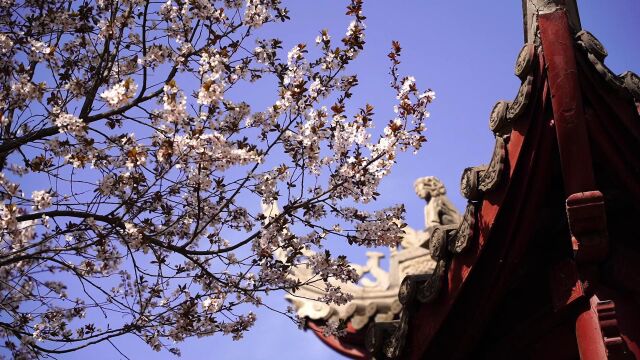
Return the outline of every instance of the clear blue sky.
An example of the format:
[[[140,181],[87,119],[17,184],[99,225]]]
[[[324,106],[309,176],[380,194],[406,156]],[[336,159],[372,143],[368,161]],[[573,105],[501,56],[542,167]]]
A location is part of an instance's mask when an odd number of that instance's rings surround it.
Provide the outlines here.
[[[497,100],[514,98],[520,83],[513,73],[515,58],[523,43],[521,4],[520,0],[468,1],[436,0],[412,0],[390,1],[370,0],[364,4],[368,28],[366,49],[351,71],[359,73],[361,85],[355,93],[354,107],[369,102],[376,107],[377,119],[381,125],[393,117],[392,108],[394,97],[388,86],[386,55],[392,40],[399,40],[403,48],[403,62],[401,70],[416,77],[421,88],[430,87],[436,91],[437,98],[431,109],[432,116],[428,124],[428,143],[418,155],[400,156],[398,165],[382,186],[380,206],[402,201],[408,209],[408,223],[415,228],[423,227],[422,202],[413,194],[412,185],[415,178],[434,174],[444,182],[453,201],[459,209],[464,209],[464,201],[459,193],[459,179],[463,168],[489,162],[494,139],[488,127],[489,112]],[[336,359],[340,357],[322,344],[309,332],[300,331],[283,316],[259,310],[257,324],[242,341],[234,342],[228,337],[220,336],[191,340],[181,345],[184,359]],[[581,0],[579,4],[583,27],[593,33],[605,46],[610,53],[605,63],[617,74],[629,70],[640,73],[640,0]],[[300,42],[312,43],[320,29],[327,28],[335,38],[342,36],[349,22],[343,12],[347,1],[327,0],[288,0],[293,20],[275,31],[284,40],[286,49]],[[176,359],[166,352],[155,353],[139,340],[128,338],[113,340],[132,359]],[[106,343],[89,349],[60,357],[64,359],[121,359],[120,355]],[[365,249],[351,248],[337,244],[335,248],[341,249],[354,261],[363,263]],[[286,306],[281,294],[272,294],[267,301],[278,306]]]

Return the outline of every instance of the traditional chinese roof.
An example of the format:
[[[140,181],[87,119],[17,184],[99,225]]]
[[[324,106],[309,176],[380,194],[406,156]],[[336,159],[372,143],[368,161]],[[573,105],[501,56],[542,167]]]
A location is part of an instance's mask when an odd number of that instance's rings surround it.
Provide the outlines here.
[[[469,201],[460,226],[443,226],[433,230],[429,242],[431,255],[437,263],[434,273],[406,276],[400,287],[399,299],[403,307],[399,320],[371,324],[367,338],[367,349],[375,359],[465,359],[469,358],[598,359],[640,359],[640,229],[637,225],[640,213],[640,77],[630,71],[616,76],[604,63],[607,53],[602,44],[589,32],[582,30],[575,1],[523,0],[525,43],[516,61],[515,74],[523,81],[513,101],[498,101],[491,111],[489,126],[495,135],[495,148],[488,164],[465,169],[461,181],[461,191]]]
[[[297,290],[286,297],[294,306],[299,317],[306,320],[307,327],[327,345],[343,355],[356,359],[368,358],[365,346],[365,332],[368,325],[373,322],[388,322],[397,320],[402,309],[398,296],[401,281],[408,275],[419,274],[431,274],[437,265],[430,255],[430,251],[424,246],[433,228],[440,226],[458,226],[452,224],[460,221],[460,215],[448,199],[444,185],[434,176],[419,178],[414,184],[417,195],[429,202],[425,207],[425,231],[415,230],[409,227],[405,228],[405,234],[400,247],[390,249],[389,271],[385,271],[380,266],[380,260],[385,256],[378,252],[367,252],[368,261],[365,265],[351,264],[361,278],[359,284],[343,283],[331,280],[332,285],[353,296],[352,300],[346,304],[338,305],[316,300],[323,298],[325,289],[314,285],[313,281],[314,275],[311,269],[303,265],[292,268],[290,276],[304,284]],[[346,334],[339,337],[325,333],[325,325],[346,323]],[[274,207],[265,207],[264,212],[268,218],[279,211]]]
[[[363,359],[367,358],[364,340],[365,331],[368,324],[374,321],[391,321],[397,319],[402,307],[398,299],[398,293],[400,282],[406,275],[420,273],[430,273],[435,266],[435,262],[429,256],[429,251],[421,247],[391,249],[390,268],[387,272],[380,267],[380,260],[384,257],[382,253],[376,252],[367,252],[368,262],[364,265],[351,264],[362,278],[359,284],[343,283],[332,281],[332,285],[340,287],[343,292],[351,294],[354,298],[346,304],[338,305],[315,300],[323,297],[325,291],[323,287],[313,286],[313,283],[301,286],[294,294],[285,296],[292,303],[299,317],[307,320],[305,325],[327,345],[341,354],[356,359]],[[307,282],[314,276],[309,268],[302,266],[292,269],[291,276],[303,282]],[[339,338],[324,331],[324,327],[329,324],[337,324],[342,322],[347,326],[345,335]],[[371,281],[367,276],[374,277]]]

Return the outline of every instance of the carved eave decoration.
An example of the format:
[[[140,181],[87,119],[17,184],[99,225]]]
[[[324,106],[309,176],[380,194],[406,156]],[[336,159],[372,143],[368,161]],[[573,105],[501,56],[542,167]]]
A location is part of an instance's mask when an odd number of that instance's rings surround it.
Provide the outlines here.
[[[586,30],[582,30],[575,35],[575,38],[578,49],[584,54],[590,63],[600,76],[602,82],[612,90],[617,92],[624,96],[631,96],[640,108],[640,77],[631,71],[627,71],[619,75],[615,75],[604,63],[608,53],[602,43],[592,34]],[[582,58],[578,57],[578,62],[585,62]]]
[[[604,64],[607,52],[603,45],[590,33],[581,29],[575,0],[558,1],[546,0],[522,0],[525,17],[525,44],[518,56],[515,67],[515,75],[523,81],[513,101],[498,101],[490,112],[489,127],[494,134],[496,141],[489,164],[466,168],[462,175],[460,185],[462,195],[469,201],[460,226],[438,226],[432,230],[428,243],[432,259],[438,263],[433,274],[417,274],[408,276],[403,280],[399,294],[402,311],[399,321],[370,324],[367,337],[367,350],[374,359],[422,358],[434,333],[425,334],[419,329],[413,329],[419,322],[409,320],[420,310],[421,319],[434,323],[428,326],[429,331],[437,331],[438,324],[443,321],[484,246],[484,242],[490,240],[493,225],[513,178],[523,146],[525,134],[532,120],[541,114],[533,105],[539,108],[548,107],[547,71],[538,24],[539,15],[560,12],[567,14],[569,27],[575,35],[576,61],[588,64],[615,93],[635,100],[636,106],[640,112],[640,77],[630,71],[616,77]],[[452,278],[458,279],[456,283],[450,283]],[[409,354],[407,346],[414,352]]]
[[[365,266],[352,265],[363,278],[360,284],[344,284],[336,281],[333,285],[338,286],[344,291],[351,294],[353,298],[352,302],[342,305],[330,304],[313,300],[320,298],[324,295],[324,288],[306,284],[293,294],[286,297],[294,306],[299,317],[308,319],[323,324],[327,322],[348,322],[355,331],[361,330],[374,318],[380,321],[391,320],[401,312],[401,306],[397,297],[398,287],[395,283],[400,281],[392,279],[398,277],[397,273],[389,273],[380,268],[381,253],[371,252],[367,253],[369,260]],[[302,266],[293,269],[291,277],[303,282],[307,281],[313,277],[311,270]],[[374,282],[363,276],[368,274],[376,278]],[[392,256],[392,264],[396,261],[397,251]],[[427,257],[427,252],[425,251],[422,257]]]
[[[466,250],[474,236],[476,225],[476,204],[472,202],[469,202],[466,208],[462,221],[455,234],[448,242],[448,250],[453,254],[459,254]]]
[[[489,124],[490,129],[498,136],[503,136],[511,132],[510,120],[507,117],[507,112],[511,103],[510,101],[501,100],[496,103],[491,112]]]
[[[474,201],[476,202],[482,199],[483,192],[479,189],[480,181],[484,172],[485,172],[488,166],[478,166],[476,167],[472,167],[466,168],[463,172],[461,179],[461,193],[464,197],[470,201]]]
[[[620,76],[622,81],[625,88],[631,95],[637,103],[640,103],[640,76],[630,71],[627,71]]]
[[[503,176],[503,172],[505,168],[506,156],[506,150],[507,152],[505,141],[502,137],[496,137],[496,140],[492,157],[487,169],[483,173],[479,181],[478,188],[481,192],[485,193],[496,189],[499,184],[501,179]]]

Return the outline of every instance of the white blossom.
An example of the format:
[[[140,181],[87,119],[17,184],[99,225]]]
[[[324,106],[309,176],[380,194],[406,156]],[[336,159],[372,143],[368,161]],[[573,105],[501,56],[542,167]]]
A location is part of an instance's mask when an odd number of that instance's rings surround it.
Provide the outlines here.
[[[33,191],[32,194],[32,199],[34,204],[33,206],[33,210],[42,210],[47,208],[51,206],[52,204],[51,194],[47,191],[41,190],[37,190],[39,191]]]
[[[167,59],[170,53],[169,49],[161,45],[153,45],[147,49],[147,54],[143,57],[138,60],[138,63],[141,65],[153,68],[155,68],[163,64]]]
[[[11,204],[0,203],[0,224],[2,229],[9,232],[13,231],[17,229],[18,225],[16,217],[17,217],[17,212],[18,208],[15,205]]]
[[[86,134],[86,130],[87,126],[82,120],[75,116],[71,114],[65,113],[61,113],[56,117],[54,119],[54,124],[57,126],[60,133],[65,133],[76,136],[83,136]]]
[[[329,42],[331,38],[327,30],[323,30],[320,35],[317,36],[315,40],[316,44],[319,44],[323,42]]]
[[[112,108],[117,108],[122,106],[128,103],[135,95],[137,91],[137,84],[130,78],[127,79],[112,86],[111,88],[104,91],[100,94],[101,98],[107,102]]]
[[[248,26],[251,26],[257,28],[264,24],[269,18],[269,13],[267,5],[263,2],[259,0],[247,0],[246,7],[243,19],[243,23]]]
[[[43,42],[33,39],[30,40],[31,48],[31,54],[29,55],[30,59],[35,60],[39,60],[48,57],[53,54],[54,48]]]
[[[420,99],[424,99],[429,102],[435,100],[436,96],[434,91],[430,90],[428,90],[420,95],[419,98]]]
[[[218,312],[220,309],[222,305],[222,301],[219,299],[209,297],[205,297],[202,301],[202,307],[205,312]]]
[[[411,76],[404,78],[401,89],[397,95],[397,99],[400,99],[404,97],[409,94],[409,93],[415,85],[415,78]]]
[[[198,95],[198,104],[208,105],[212,105],[216,104],[223,99],[224,91],[224,84],[218,81],[217,77],[209,76],[205,78],[205,80],[200,88]]]
[[[0,34],[0,54],[6,54],[10,53],[13,46],[13,41],[5,34]]]

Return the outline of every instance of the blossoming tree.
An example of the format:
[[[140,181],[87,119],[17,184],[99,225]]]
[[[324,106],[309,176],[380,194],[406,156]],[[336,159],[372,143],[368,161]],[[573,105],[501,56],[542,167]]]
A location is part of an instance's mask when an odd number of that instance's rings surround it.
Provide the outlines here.
[[[163,3],[143,0],[100,0],[96,2],[68,0],[26,1],[1,0],[0,8],[0,331],[5,349],[18,359],[66,353],[125,334],[135,334],[156,350],[167,348],[189,337],[223,333],[238,338],[256,321],[250,307],[263,304],[261,295],[273,290],[295,291],[301,281],[286,276],[291,266],[309,265],[318,276],[311,281],[327,289],[326,301],[342,303],[349,299],[328,280],[353,281],[358,278],[343,256],[334,257],[322,247],[326,238],[340,238],[365,246],[397,244],[402,234],[402,205],[369,212],[356,207],[376,199],[378,183],[389,172],[398,151],[417,150],[423,142],[424,121],[434,92],[419,92],[412,77],[398,76],[400,46],[394,42],[391,53],[391,87],[397,92],[397,117],[374,130],[373,107],[361,102],[362,108],[347,108],[358,76],[344,73],[365,45],[362,0],[351,0],[346,12],[352,19],[345,34],[336,41],[327,30],[322,30],[313,44],[302,43],[287,51],[278,39],[260,37],[260,27],[289,20],[289,14],[278,0],[169,0]],[[243,96],[260,80],[272,85],[273,104],[255,109]],[[278,203],[282,210],[267,222],[260,205]]]

